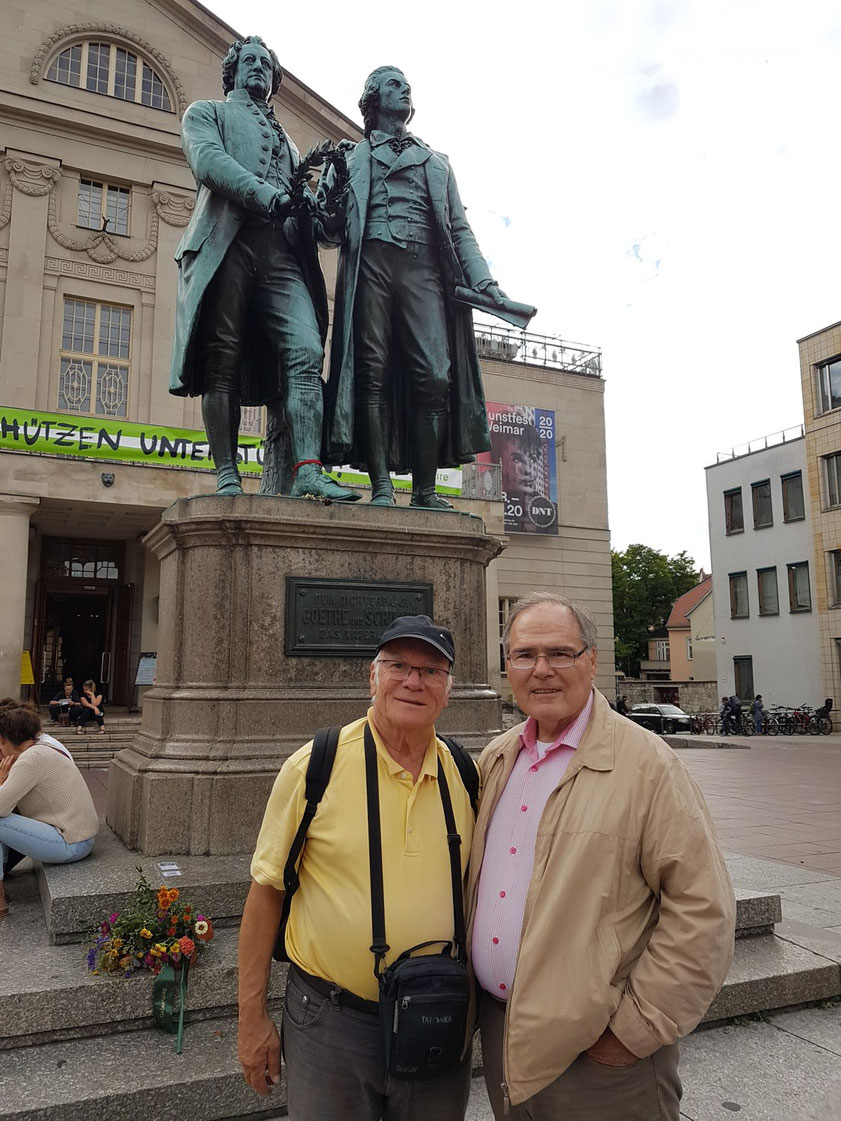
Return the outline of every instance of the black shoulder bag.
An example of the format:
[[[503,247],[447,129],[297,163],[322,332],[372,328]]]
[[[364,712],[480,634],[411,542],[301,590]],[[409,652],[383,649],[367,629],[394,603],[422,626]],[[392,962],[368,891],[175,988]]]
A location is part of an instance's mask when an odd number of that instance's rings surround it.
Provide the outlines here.
[[[441,940],[442,952],[412,957],[413,952],[440,943],[436,941],[423,942],[406,950],[384,971],[383,964],[389,947],[385,939],[383,872],[376,747],[370,729],[366,724],[364,736],[367,796],[372,917],[372,951],[375,959],[374,972],[380,986],[379,1013],[387,1067],[390,1074],[402,1080],[421,1080],[434,1077],[454,1069],[461,1059],[466,1032],[470,987],[466,966],[466,946],[460,854],[461,838],[457,831],[449,789],[439,759],[437,776],[446,826],[451,868],[454,920],[453,941]]]

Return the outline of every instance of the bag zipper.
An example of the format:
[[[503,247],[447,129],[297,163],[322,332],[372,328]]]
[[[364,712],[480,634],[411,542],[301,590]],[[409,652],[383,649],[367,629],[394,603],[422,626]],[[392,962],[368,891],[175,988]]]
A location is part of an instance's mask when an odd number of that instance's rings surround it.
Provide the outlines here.
[[[503,1115],[508,1117],[510,1109],[510,1101],[509,1097],[508,1086],[506,1082],[502,1081],[500,1084],[503,1095]]]

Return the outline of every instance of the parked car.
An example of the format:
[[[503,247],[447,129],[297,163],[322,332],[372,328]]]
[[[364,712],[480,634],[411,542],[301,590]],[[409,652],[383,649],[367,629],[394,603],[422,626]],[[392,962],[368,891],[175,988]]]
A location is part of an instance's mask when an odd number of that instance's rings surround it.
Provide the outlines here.
[[[648,729],[660,734],[687,733],[691,731],[691,717],[678,707],[671,704],[635,704],[628,714],[628,718]]]

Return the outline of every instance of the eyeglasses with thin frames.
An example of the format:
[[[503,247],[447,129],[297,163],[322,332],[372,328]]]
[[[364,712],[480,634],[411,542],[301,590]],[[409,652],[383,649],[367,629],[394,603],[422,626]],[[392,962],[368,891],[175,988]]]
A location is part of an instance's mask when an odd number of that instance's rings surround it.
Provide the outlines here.
[[[426,683],[443,683],[450,675],[450,671],[434,667],[414,665],[406,662],[395,660],[378,658],[376,663],[389,667],[389,671],[402,680],[409,680],[413,671],[417,672],[420,681]]]
[[[578,653],[564,652],[551,652],[547,654],[516,653],[512,656],[507,654],[507,660],[512,668],[519,670],[533,670],[541,658],[545,659],[550,668],[563,670],[570,669],[575,663],[578,658],[588,651],[589,646],[585,645]]]

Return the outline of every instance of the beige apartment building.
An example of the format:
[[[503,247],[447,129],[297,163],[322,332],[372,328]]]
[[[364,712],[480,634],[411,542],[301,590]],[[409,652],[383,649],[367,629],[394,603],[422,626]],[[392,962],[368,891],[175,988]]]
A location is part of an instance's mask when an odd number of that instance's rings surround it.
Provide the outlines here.
[[[0,691],[17,690],[22,652],[27,652],[43,700],[66,674],[102,680],[112,703],[132,704],[140,654],[156,651],[158,568],[141,541],[173,500],[212,489],[198,401],[169,395],[168,380],[176,286],[175,250],[192,211],[195,184],[180,149],[180,119],[191,100],[221,97],[220,62],[236,32],[192,0],[58,0],[47,6],[7,0],[0,16],[0,508],[5,578],[0,592]],[[482,512],[490,531],[504,534],[509,544],[488,574],[490,683],[507,694],[498,651],[498,628],[516,597],[535,588],[550,588],[581,598],[594,609],[602,633],[600,687],[613,696],[613,630],[601,364],[599,351],[496,326],[476,326],[495,443],[487,463],[439,478],[461,510]],[[294,77],[294,55],[283,54],[285,77],[275,100],[276,114],[302,151],[321,139],[360,138],[360,126]],[[245,410],[241,444],[249,490],[259,487],[261,412]],[[322,260],[331,300],[335,279],[336,254],[326,251]],[[502,489],[531,455],[517,495]]]
[[[838,704],[841,697],[841,321],[798,340],[804,413],[806,467],[808,476],[809,506],[814,558],[813,585],[813,609],[816,613],[821,679],[815,686],[821,698],[832,697]]]

